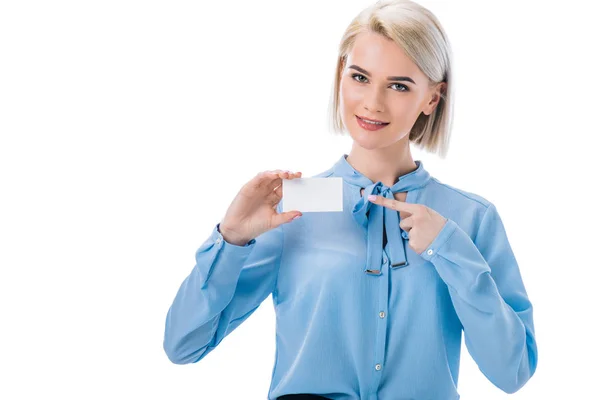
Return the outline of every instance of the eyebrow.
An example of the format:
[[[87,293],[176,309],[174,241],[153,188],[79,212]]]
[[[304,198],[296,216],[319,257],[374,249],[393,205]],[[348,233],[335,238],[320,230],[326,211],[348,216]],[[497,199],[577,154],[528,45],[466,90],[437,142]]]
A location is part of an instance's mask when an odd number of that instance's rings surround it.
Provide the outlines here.
[[[407,81],[411,82],[416,85],[416,84],[412,78],[405,76],[388,76],[387,79],[391,81]],[[370,77],[371,75],[369,72],[362,68],[356,65],[352,65],[348,67],[356,70]]]

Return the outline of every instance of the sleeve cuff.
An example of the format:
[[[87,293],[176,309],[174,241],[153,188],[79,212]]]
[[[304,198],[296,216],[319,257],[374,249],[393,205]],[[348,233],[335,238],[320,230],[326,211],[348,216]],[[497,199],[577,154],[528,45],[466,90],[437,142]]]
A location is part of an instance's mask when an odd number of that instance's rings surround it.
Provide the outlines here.
[[[210,237],[216,244],[222,247],[231,247],[240,249],[252,247],[252,246],[256,241],[254,238],[247,243],[245,245],[241,246],[227,242],[222,235],[219,229],[221,224],[219,222],[214,228],[212,233]]]
[[[254,248],[255,239],[253,239],[243,246],[240,246],[227,242],[219,231],[220,223],[214,226],[209,237],[197,251],[196,258],[198,260],[201,253],[210,252],[206,255],[210,261],[201,263],[202,267],[203,275],[202,279],[204,283],[203,288],[211,278],[215,268],[216,262],[221,263],[217,269],[221,272],[225,272],[220,276],[227,276],[231,278],[238,276],[243,264]]]
[[[438,252],[442,247],[448,240],[456,230],[458,226],[451,218],[447,218],[446,223],[436,237],[428,247],[424,251],[419,254],[425,260],[429,261],[436,256]]]

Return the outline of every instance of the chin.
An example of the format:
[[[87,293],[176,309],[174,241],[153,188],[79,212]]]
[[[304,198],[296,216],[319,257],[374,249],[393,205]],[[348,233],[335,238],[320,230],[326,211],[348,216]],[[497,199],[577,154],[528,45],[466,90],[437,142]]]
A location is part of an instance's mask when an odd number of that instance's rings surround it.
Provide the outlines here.
[[[376,135],[377,132],[358,132],[360,133],[351,132],[350,135],[356,144],[365,149],[371,150],[379,148],[383,148],[388,146],[391,144],[387,138],[381,135]]]

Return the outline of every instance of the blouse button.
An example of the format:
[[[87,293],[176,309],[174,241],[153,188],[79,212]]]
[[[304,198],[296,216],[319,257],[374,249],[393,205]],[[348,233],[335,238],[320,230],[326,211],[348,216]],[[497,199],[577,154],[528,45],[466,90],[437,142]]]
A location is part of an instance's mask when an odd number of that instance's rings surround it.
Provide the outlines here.
[[[217,244],[220,244],[222,240],[221,238],[217,238],[216,241]]]
[[[382,368],[380,364],[376,364],[375,369],[379,371],[380,369],[381,371],[381,367]]]
[[[428,256],[429,255],[433,254],[433,250],[431,249],[430,248],[427,252]]]
[[[385,312],[383,311],[382,310],[379,314],[380,318],[384,318],[385,316]]]

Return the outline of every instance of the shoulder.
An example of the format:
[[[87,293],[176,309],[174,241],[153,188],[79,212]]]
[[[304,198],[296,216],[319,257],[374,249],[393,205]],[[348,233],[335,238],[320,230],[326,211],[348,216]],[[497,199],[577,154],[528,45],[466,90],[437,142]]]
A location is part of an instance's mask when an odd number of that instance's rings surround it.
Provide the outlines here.
[[[486,216],[495,216],[497,212],[496,208],[492,201],[480,194],[443,182],[436,178],[432,177],[430,182],[426,187],[423,195],[422,202],[439,212],[446,217],[453,219],[464,231],[469,233],[473,238]]]
[[[474,208],[478,208],[486,210],[489,207],[493,205],[491,201],[483,196],[456,186],[441,181],[435,177],[431,177],[431,181],[427,189],[434,191],[436,197],[441,197],[448,201],[465,204]]]

